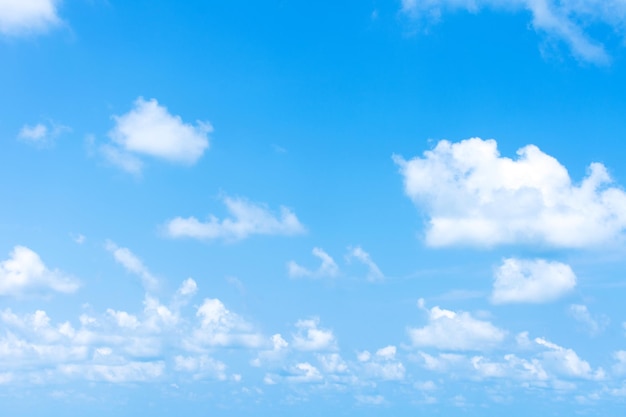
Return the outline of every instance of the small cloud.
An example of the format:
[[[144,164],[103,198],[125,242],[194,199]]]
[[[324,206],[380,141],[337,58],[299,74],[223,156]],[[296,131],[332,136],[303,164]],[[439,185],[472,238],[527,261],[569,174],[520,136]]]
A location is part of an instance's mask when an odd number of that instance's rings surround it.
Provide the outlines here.
[[[339,268],[334,259],[321,248],[315,247],[312,251],[313,255],[321,260],[321,263],[317,270],[310,270],[298,264],[294,261],[291,261],[287,263],[288,275],[292,278],[296,278],[309,277],[313,278],[334,277],[339,274]]]
[[[158,281],[150,272],[140,259],[132,252],[127,248],[121,248],[111,241],[107,241],[105,245],[106,250],[112,253],[117,263],[121,264],[126,270],[140,277],[144,288],[151,291],[158,287]]]
[[[74,242],[80,245],[81,245],[86,241],[86,237],[84,235],[80,234],[70,234],[71,237]]]
[[[569,309],[569,314],[577,321],[582,324],[590,335],[594,336],[599,334],[605,330],[609,323],[609,319],[605,316],[601,316],[594,318],[590,313],[586,305],[572,304]]]
[[[292,211],[285,207],[281,207],[279,217],[271,212],[266,206],[254,203],[242,198],[225,197],[223,201],[231,217],[221,220],[211,214],[206,222],[200,221],[194,217],[183,218],[177,217],[167,222],[165,226],[165,233],[172,238],[191,238],[207,240],[223,239],[229,241],[241,240],[253,235],[283,235],[287,236],[303,234],[306,230]]]
[[[300,320],[295,325],[298,331],[293,337],[292,345],[296,350],[307,351],[321,351],[336,350],[336,341],[332,331],[327,329],[319,329],[319,318],[313,318],[312,319]]]
[[[43,262],[37,253],[26,247],[22,246],[15,246],[8,259],[0,262],[0,295],[19,296],[42,290],[50,290],[63,293],[72,293],[76,291],[80,285],[78,281],[72,277],[58,270],[50,270]]]
[[[23,142],[40,149],[52,146],[58,137],[61,135],[72,131],[72,129],[66,126],[51,121],[46,124],[40,123],[33,125],[24,125],[18,134],[18,139]]]
[[[370,254],[365,251],[359,246],[353,248],[349,248],[349,253],[347,257],[348,262],[355,259],[365,265],[368,269],[367,279],[371,282],[380,281],[384,279],[384,275],[375,262],[371,258]]]
[[[108,134],[112,142],[101,146],[100,151],[106,160],[126,171],[133,174],[137,174],[141,172],[143,164],[139,156],[147,156],[177,164],[193,165],[200,159],[209,146],[209,135],[214,129],[209,122],[197,121],[195,126],[184,122],[180,116],[170,114],[166,107],[160,105],[156,99],[145,100],[140,96],[134,103],[133,108],[127,113],[120,116],[113,116],[115,126]]]
[[[7,36],[22,36],[37,33],[45,32],[51,28],[60,24],[61,20],[58,14],[58,8],[59,0],[39,0],[35,1],[5,0],[0,2],[0,34]]]
[[[428,316],[428,322],[426,326],[419,328],[409,328],[408,333],[413,345],[417,347],[432,347],[447,350],[484,350],[499,345],[504,339],[506,332],[498,328],[488,321],[480,320],[473,317],[469,312],[458,312],[442,309],[437,306],[429,310],[424,306],[424,302],[421,298],[417,305],[426,311]]]

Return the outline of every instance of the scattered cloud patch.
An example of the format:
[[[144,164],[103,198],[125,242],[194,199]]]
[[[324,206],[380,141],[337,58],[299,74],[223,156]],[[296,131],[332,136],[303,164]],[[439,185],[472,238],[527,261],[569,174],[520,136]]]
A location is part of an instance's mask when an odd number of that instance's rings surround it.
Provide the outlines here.
[[[576,285],[576,277],[570,266],[556,261],[536,260],[525,260],[513,258],[507,258],[496,270],[491,299],[494,304],[517,303],[544,303],[556,300],[572,290]]]
[[[127,248],[119,247],[112,241],[106,241],[105,248],[112,253],[116,261],[124,267],[128,271],[140,277],[143,285],[148,290],[155,290],[158,286],[158,279],[154,277],[140,259],[131,251]]]
[[[535,31],[566,44],[574,56],[580,60],[602,65],[610,63],[610,58],[602,44],[589,36],[586,32],[586,28],[592,25],[602,25],[611,29],[623,36],[626,28],[626,4],[621,0],[584,0],[567,2],[555,0],[517,0],[506,2],[490,0],[433,0],[429,1],[411,0],[402,0],[402,11],[412,17],[432,21],[437,21],[446,13],[464,10],[477,14],[481,9],[493,9],[506,12],[530,12],[532,16],[531,24]]]
[[[355,259],[365,265],[368,269],[367,279],[372,282],[384,280],[384,275],[380,269],[377,265],[371,258],[370,254],[365,251],[359,246],[353,248],[349,248],[349,252],[347,257],[348,261]]]
[[[534,145],[528,145],[517,151],[518,159],[500,157],[496,141],[473,138],[456,143],[442,140],[432,150],[424,152],[424,156],[407,160],[397,155],[393,157],[404,179],[405,192],[417,206],[423,209],[428,218],[425,243],[433,247],[468,245],[487,247],[506,244],[538,244],[561,248],[584,248],[615,243],[622,240],[626,221],[626,192],[612,185],[612,181],[605,167],[599,163],[592,163],[586,176],[580,184],[573,184],[565,167]]]
[[[339,268],[334,259],[321,248],[315,247],[312,251],[313,255],[321,260],[321,263],[317,270],[311,270],[298,264],[294,261],[288,262],[287,267],[289,277],[294,278],[310,277],[314,278],[335,277],[340,274]]]
[[[304,351],[322,351],[335,350],[337,347],[335,337],[332,330],[319,328],[319,318],[311,318],[313,319],[299,320],[295,325],[298,330],[296,334],[293,335],[292,345],[294,349]]]
[[[223,239],[229,241],[235,241],[244,239],[252,235],[280,235],[291,236],[305,233],[306,229],[291,210],[281,205],[279,217],[271,212],[265,205],[253,203],[243,198],[224,197],[223,201],[231,217],[220,220],[211,214],[206,222],[200,221],[194,217],[183,218],[177,217],[167,222],[165,226],[166,234],[172,238],[191,238],[207,240]]]
[[[373,378],[388,381],[399,381],[404,379],[406,370],[404,365],[396,359],[397,347],[390,345],[380,349],[373,355],[372,355],[367,351],[362,352],[357,355],[358,360],[363,364],[365,374],[370,378]]]
[[[142,165],[139,155],[148,156],[174,163],[189,165],[195,164],[209,147],[209,134],[214,130],[209,122],[197,121],[196,126],[183,122],[180,116],[170,114],[166,107],[160,105],[156,99],[145,100],[140,96],[134,103],[132,109],[126,114],[119,116],[112,116],[116,126],[108,134],[113,143],[103,145],[100,149],[104,157],[111,163],[131,173],[137,173],[141,171]]]
[[[65,133],[71,132],[71,128],[51,121],[46,124],[42,123],[38,123],[34,125],[24,125],[18,134],[18,139],[23,142],[38,148],[45,148],[51,146],[59,136]]]
[[[60,24],[61,20],[58,14],[58,8],[59,0],[2,0],[0,3],[0,34],[7,36],[20,36],[44,32],[55,26]]]
[[[583,325],[589,334],[593,336],[599,334],[605,330],[609,323],[609,319],[605,316],[593,317],[585,305],[572,304],[569,308],[569,314],[577,321]]]
[[[542,338],[536,338],[534,342],[548,350],[541,355],[544,367],[562,375],[579,378],[601,380],[605,378],[605,372],[600,368],[594,371],[591,367],[589,363],[581,359],[574,350],[562,347],[546,340]]]
[[[489,322],[475,318],[469,312],[458,312],[442,309],[436,306],[429,310],[424,308],[424,301],[420,299],[419,306],[427,312],[429,322],[422,328],[408,328],[408,334],[414,347],[430,347],[445,350],[459,351],[468,350],[482,350],[492,348],[498,345],[504,340],[506,333]]]
[[[52,270],[47,267],[37,253],[27,247],[21,246],[15,246],[8,259],[0,262],[0,295],[18,296],[50,290],[62,293],[73,293],[79,288],[80,284],[76,279],[58,270]]]

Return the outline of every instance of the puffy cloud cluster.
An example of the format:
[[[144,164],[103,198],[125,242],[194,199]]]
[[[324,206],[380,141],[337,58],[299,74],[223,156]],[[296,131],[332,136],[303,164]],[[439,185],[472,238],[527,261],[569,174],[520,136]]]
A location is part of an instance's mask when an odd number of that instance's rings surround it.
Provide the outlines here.
[[[405,192],[417,206],[423,209],[428,218],[426,241],[429,246],[473,245],[487,247],[505,244],[530,243],[562,248],[582,248],[614,243],[621,240],[626,223],[626,192],[611,185],[611,179],[602,163],[592,163],[586,176],[580,184],[573,184],[566,169],[554,158],[544,153],[534,145],[528,145],[517,151],[518,159],[500,157],[496,141],[473,138],[456,143],[442,140],[432,150],[424,152],[424,156],[406,160],[399,156],[393,156],[404,178]]]
[[[444,13],[459,10],[465,10],[476,13],[483,9],[491,9],[508,12],[530,11],[532,18],[532,25],[535,30],[566,43],[572,51],[573,55],[582,60],[603,64],[609,62],[609,57],[602,44],[594,40],[586,34],[585,28],[592,24],[601,24],[611,28],[623,36],[626,28],[626,4],[621,0],[584,0],[570,1],[548,0],[510,0],[506,1],[492,0],[402,0],[402,10],[414,18],[425,18],[431,20],[439,20]]]
[[[215,239],[223,239],[229,241],[241,240],[253,235],[296,235],[305,233],[306,229],[291,210],[285,207],[280,207],[280,217],[276,217],[266,206],[254,203],[242,198],[224,197],[224,204],[232,217],[221,220],[211,214],[206,222],[200,221],[194,217],[185,218],[177,217],[167,222],[165,226],[165,230],[168,236],[174,238],[191,238],[208,240]]]

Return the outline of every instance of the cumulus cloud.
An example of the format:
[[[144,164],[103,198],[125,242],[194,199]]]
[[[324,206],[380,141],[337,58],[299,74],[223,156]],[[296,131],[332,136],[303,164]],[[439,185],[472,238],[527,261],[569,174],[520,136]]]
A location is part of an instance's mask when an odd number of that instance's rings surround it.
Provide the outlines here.
[[[288,262],[287,266],[288,274],[291,278],[312,277],[316,278],[329,277],[336,277],[339,273],[339,268],[334,259],[321,248],[315,247],[312,251],[313,255],[321,260],[321,263],[317,270],[311,270],[298,264],[294,261]]]
[[[7,295],[16,296],[23,295],[34,292],[50,290],[63,293],[74,293],[79,287],[79,282],[74,278],[58,270],[51,270],[45,265],[37,253],[26,247],[22,246],[15,246],[8,259],[0,262],[0,295]]]
[[[429,310],[424,308],[424,302],[420,299],[419,306],[428,313],[428,323],[422,328],[408,328],[408,334],[414,347],[431,347],[444,350],[482,350],[494,347],[502,342],[506,333],[489,322],[477,319],[467,312],[458,312],[442,309],[436,306]]]
[[[11,36],[27,35],[33,33],[44,32],[50,28],[59,24],[61,20],[58,15],[58,5],[61,0],[2,0],[0,3],[0,33],[4,35]]]
[[[379,281],[384,279],[384,275],[375,262],[371,258],[370,254],[368,253],[359,246],[353,248],[349,248],[349,252],[347,258],[349,261],[355,259],[364,264],[368,269],[367,279],[370,281]]]
[[[148,290],[155,290],[158,286],[158,281],[150,272],[140,259],[128,248],[121,248],[111,241],[107,241],[105,247],[108,251],[112,253],[116,261],[124,267],[128,271],[140,277],[143,285]]]
[[[252,325],[250,324],[237,314],[227,309],[221,300],[208,298],[203,301],[202,305],[197,308],[196,315],[200,321],[199,326],[195,328],[190,337],[185,340],[185,345],[192,350],[201,351],[209,347],[229,347],[233,346],[250,347],[260,347],[265,341],[262,335],[255,331]]]
[[[182,295],[189,297],[195,293],[197,286],[193,280],[184,280],[178,291],[172,295],[173,302],[168,306],[148,294],[144,300],[143,310],[135,313],[109,308],[103,314],[81,313],[77,325],[67,321],[55,324],[44,310],[37,310],[33,313],[17,314],[10,309],[0,310],[0,368],[18,376],[19,382],[41,377],[51,381],[57,380],[78,379],[116,383],[153,381],[165,377],[166,363],[173,363],[172,370],[195,379],[210,378],[224,381],[226,366],[208,355],[208,350],[243,347],[258,349],[266,340],[237,314],[228,310],[219,299],[206,299],[196,310],[195,317],[182,317],[177,299]]]
[[[504,2],[497,0],[431,0],[427,1],[413,0],[402,0],[402,11],[415,18],[424,18],[430,20],[439,20],[444,13],[465,10],[476,13],[483,9],[491,9],[508,12],[530,12],[532,16],[532,26],[536,31],[563,42],[568,45],[573,55],[582,60],[600,64],[605,64],[611,61],[602,44],[588,36],[585,30],[587,26],[594,24],[600,24],[615,30],[623,36],[626,28],[626,4],[621,0],[587,0],[569,1],[547,0],[512,0]]]
[[[311,318],[313,319],[299,320],[295,325],[298,331],[293,337],[292,345],[296,350],[307,351],[315,351],[336,350],[336,341],[332,330],[319,328],[319,318]]]
[[[621,240],[626,223],[626,193],[611,184],[611,179],[602,163],[592,163],[586,176],[580,184],[573,184],[566,169],[554,158],[544,153],[534,145],[528,145],[517,151],[518,159],[500,157],[496,141],[473,138],[456,143],[442,140],[432,150],[424,152],[424,156],[407,160],[395,154],[394,159],[404,179],[405,192],[417,206],[423,209],[428,219],[426,242],[429,246],[438,247],[457,245],[473,245],[486,247],[505,244],[531,243],[563,248],[583,248],[614,243]]]
[[[375,355],[371,355],[368,351],[360,352],[357,356],[358,360],[362,363],[365,374],[367,377],[384,380],[394,380],[398,381],[404,379],[406,370],[403,364],[396,359],[397,347],[390,345],[376,351]]]
[[[174,238],[191,238],[208,240],[215,239],[223,239],[229,241],[241,240],[253,235],[283,235],[287,236],[303,234],[306,230],[292,211],[286,207],[280,206],[280,214],[279,218],[264,205],[254,203],[242,198],[225,197],[223,201],[231,217],[220,220],[215,215],[210,215],[207,221],[203,222],[193,217],[184,218],[177,217],[167,222],[165,226],[165,231],[168,236]]]
[[[491,299],[494,304],[515,303],[543,303],[555,300],[572,290],[576,285],[576,277],[570,266],[559,262],[552,262],[540,259],[534,260],[526,260],[511,258],[505,260],[496,270]]]
[[[594,336],[604,331],[610,320],[605,316],[593,317],[586,306],[577,304],[572,304],[569,309],[570,315],[577,321],[583,325],[590,335]]]
[[[101,146],[101,152],[108,161],[127,171],[135,173],[141,170],[142,164],[137,155],[145,155],[175,163],[191,165],[197,162],[209,146],[208,134],[214,130],[209,122],[198,121],[195,126],[183,122],[180,116],[170,114],[166,108],[153,99],[147,101],[140,97],[134,103],[133,108],[126,114],[119,116],[113,116],[116,125],[109,133],[112,143]]]
[[[72,131],[69,127],[50,121],[48,124],[38,123],[34,125],[24,125],[21,129],[18,135],[18,139],[24,142],[39,148],[44,148],[53,144],[54,142],[60,135]]]

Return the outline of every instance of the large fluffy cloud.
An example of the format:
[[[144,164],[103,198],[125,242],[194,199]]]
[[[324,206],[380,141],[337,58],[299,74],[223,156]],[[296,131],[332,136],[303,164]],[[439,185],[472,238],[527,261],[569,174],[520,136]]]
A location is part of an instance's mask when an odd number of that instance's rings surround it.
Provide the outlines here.
[[[175,163],[194,164],[203,154],[209,146],[208,134],[214,130],[209,122],[197,121],[196,126],[183,122],[180,116],[170,114],[166,108],[158,104],[157,99],[145,100],[140,96],[134,103],[133,108],[126,114],[119,116],[113,116],[116,126],[108,133],[114,144],[104,144],[101,148],[103,155],[112,163],[127,171],[135,173],[140,171],[142,165],[138,155],[146,155]]]
[[[438,20],[443,13],[459,10],[467,10],[473,12],[486,8],[510,12],[529,11],[532,16],[532,25],[534,29],[566,43],[576,57],[583,60],[602,64],[608,62],[609,58],[602,44],[595,41],[585,33],[585,27],[591,24],[601,24],[609,27],[623,34],[626,27],[626,3],[622,0],[582,0],[570,1],[548,0],[427,0],[402,0],[402,7],[403,11],[413,17]]]
[[[415,204],[424,210],[428,218],[426,241],[429,246],[471,245],[486,246],[520,243],[537,243],[555,247],[580,248],[612,243],[621,239],[626,223],[626,193],[611,184],[611,179],[602,163],[592,163],[586,176],[580,184],[573,184],[565,167],[532,144],[518,150],[518,159],[500,157],[496,141],[473,138],[456,143],[442,140],[432,150],[424,152],[424,156],[406,160],[399,156],[393,156],[404,178],[405,191]]]
[[[435,307],[426,311],[428,315],[428,323],[422,328],[409,328],[408,333],[413,345],[417,347],[431,347],[444,350],[480,350],[487,349],[497,346],[504,338],[506,333],[488,321],[477,319],[467,312],[456,312]],[[424,300],[419,300],[419,306],[424,310]]]
[[[0,262],[0,295],[9,295],[16,296],[34,292],[50,290],[63,293],[71,293],[76,291],[79,286],[79,282],[74,278],[58,270],[51,270],[45,265],[37,253],[26,247],[22,246],[16,246],[11,253],[9,259]]]
[[[0,34],[14,36],[45,31],[51,27],[60,23],[57,7],[60,2],[59,0],[0,0]]]
[[[496,270],[491,301],[497,304],[512,303],[542,303],[555,300],[573,289],[576,285],[576,277],[570,266],[559,262],[542,260],[543,259],[529,260],[510,258],[505,260]]]
[[[292,211],[285,207],[280,207],[280,217],[275,216],[266,206],[254,203],[242,198],[224,197],[224,203],[232,217],[221,220],[211,214],[207,221],[203,222],[194,217],[183,218],[177,217],[167,222],[165,226],[165,230],[168,236],[174,238],[181,238],[185,237],[208,240],[212,239],[239,240],[244,239],[251,235],[293,235],[302,234],[306,230]]]

